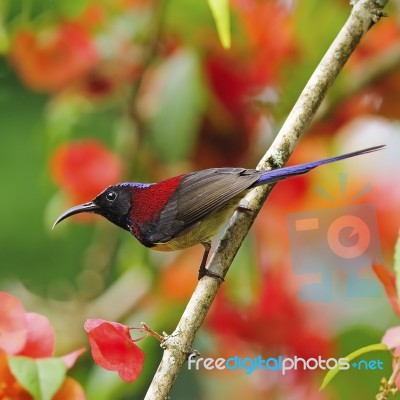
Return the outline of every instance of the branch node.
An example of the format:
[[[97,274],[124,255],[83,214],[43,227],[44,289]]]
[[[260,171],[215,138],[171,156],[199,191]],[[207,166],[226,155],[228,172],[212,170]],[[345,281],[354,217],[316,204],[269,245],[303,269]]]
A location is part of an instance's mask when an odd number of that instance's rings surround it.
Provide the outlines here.
[[[386,17],[388,17],[388,13],[387,13],[382,10],[378,9],[374,9],[371,14],[372,14],[372,19],[373,23],[375,23],[379,22],[381,18]]]

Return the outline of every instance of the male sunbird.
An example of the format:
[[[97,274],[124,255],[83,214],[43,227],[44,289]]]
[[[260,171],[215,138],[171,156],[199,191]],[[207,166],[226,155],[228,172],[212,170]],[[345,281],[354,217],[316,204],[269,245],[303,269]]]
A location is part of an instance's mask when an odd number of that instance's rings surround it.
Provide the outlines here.
[[[92,201],[70,208],[58,217],[52,228],[63,220],[75,214],[86,212],[98,214],[131,233],[142,245],[156,250],[167,251],[179,250],[199,244],[203,245],[205,250],[199,269],[199,279],[206,275],[223,279],[222,277],[206,268],[206,263],[211,246],[211,242],[220,227],[239,205],[243,197],[252,189],[258,186],[275,182],[305,173],[321,165],[372,152],[382,149],[385,145],[380,145],[337,156],[303,164],[266,171],[240,168],[212,168],[173,177],[157,183],[145,183],[127,182],[109,186]]]

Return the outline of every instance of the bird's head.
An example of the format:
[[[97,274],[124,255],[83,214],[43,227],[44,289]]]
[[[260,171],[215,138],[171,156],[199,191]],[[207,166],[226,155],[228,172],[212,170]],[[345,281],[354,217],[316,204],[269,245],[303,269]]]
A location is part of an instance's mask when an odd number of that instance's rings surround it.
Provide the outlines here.
[[[132,188],[124,184],[120,184],[109,187],[99,194],[96,198],[89,202],[71,208],[67,210],[58,217],[53,226],[53,228],[59,223],[65,219],[73,215],[86,212],[93,213],[103,216],[111,222],[124,229],[129,231],[130,229],[129,213],[131,208],[132,192]]]

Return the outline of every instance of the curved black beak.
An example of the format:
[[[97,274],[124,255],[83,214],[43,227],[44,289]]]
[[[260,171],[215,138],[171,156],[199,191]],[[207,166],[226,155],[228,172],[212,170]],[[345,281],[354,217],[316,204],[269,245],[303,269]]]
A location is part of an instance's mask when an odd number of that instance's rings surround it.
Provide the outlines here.
[[[52,230],[59,223],[63,220],[73,215],[85,212],[94,212],[100,209],[100,207],[96,205],[96,204],[92,202],[88,202],[77,206],[75,206],[67,210],[59,216],[53,225]]]

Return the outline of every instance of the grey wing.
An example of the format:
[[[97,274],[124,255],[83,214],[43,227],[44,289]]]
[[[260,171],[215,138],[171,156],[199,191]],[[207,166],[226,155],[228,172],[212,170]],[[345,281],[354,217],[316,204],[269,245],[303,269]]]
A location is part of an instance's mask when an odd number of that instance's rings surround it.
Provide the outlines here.
[[[178,235],[183,233],[212,212],[222,207],[233,198],[249,188],[255,182],[259,179],[262,172],[250,169],[228,168],[214,168],[192,173],[185,176],[181,181],[180,185],[166,205],[164,209],[160,214],[159,219],[152,227],[151,235],[147,237],[153,242],[163,243]]]

